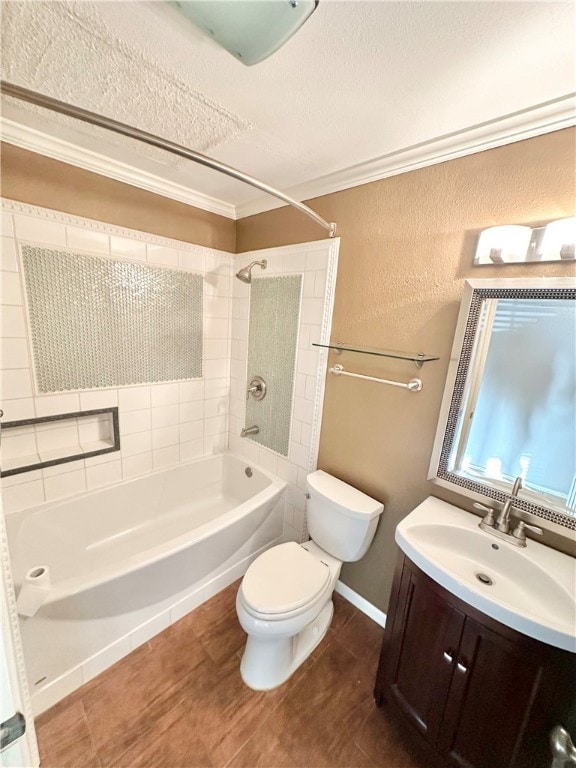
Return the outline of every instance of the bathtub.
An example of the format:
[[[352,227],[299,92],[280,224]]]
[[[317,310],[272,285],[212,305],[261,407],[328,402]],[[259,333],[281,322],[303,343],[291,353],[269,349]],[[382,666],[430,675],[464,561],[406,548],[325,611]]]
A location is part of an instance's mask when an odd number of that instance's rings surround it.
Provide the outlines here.
[[[29,571],[45,566],[51,581],[34,616],[21,617],[21,630],[35,714],[40,713],[241,576],[253,558],[282,537],[285,481],[232,455],[226,454],[208,457],[56,503],[46,504],[5,517],[14,579],[17,596]]]

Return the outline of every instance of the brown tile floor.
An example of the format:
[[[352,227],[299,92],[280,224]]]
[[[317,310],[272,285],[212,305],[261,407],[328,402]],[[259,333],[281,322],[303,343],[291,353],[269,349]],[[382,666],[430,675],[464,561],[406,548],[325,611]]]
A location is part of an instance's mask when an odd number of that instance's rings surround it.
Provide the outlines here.
[[[276,690],[267,693],[250,691],[240,680],[239,665],[245,638],[234,613],[237,582],[39,717],[36,724],[43,768],[338,768],[426,768],[426,763],[411,751],[396,727],[374,703],[372,693],[383,629],[335,594],[335,617],[327,636],[291,680]]]

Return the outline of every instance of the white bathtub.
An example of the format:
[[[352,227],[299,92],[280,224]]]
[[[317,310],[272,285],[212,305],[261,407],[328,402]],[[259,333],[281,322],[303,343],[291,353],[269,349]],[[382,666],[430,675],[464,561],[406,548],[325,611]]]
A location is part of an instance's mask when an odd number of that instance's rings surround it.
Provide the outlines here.
[[[51,585],[37,614],[20,622],[34,709],[38,714],[239,577],[258,553],[278,541],[282,534],[285,482],[252,465],[247,475],[248,462],[228,454],[209,457],[67,500],[8,515],[6,521],[13,573],[17,595],[27,572],[41,565],[49,568]]]

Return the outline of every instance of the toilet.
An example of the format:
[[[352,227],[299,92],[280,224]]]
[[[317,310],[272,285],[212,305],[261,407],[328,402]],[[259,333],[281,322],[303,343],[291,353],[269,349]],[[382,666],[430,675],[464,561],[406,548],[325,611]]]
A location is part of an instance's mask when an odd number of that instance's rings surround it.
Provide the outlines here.
[[[261,554],[248,568],[237,593],[236,608],[240,624],[248,636],[240,667],[242,678],[249,687],[256,690],[269,690],[285,682],[308,656],[325,635],[330,625],[333,613],[332,595],[343,563],[361,559],[368,549],[374,536],[383,505],[360,491],[319,469],[307,476],[308,493],[307,520],[311,540],[301,544],[289,542],[275,546]]]

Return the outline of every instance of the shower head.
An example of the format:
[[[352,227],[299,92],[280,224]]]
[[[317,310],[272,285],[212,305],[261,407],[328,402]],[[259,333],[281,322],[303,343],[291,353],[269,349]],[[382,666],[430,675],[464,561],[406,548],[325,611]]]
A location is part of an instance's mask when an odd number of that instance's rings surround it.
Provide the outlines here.
[[[248,265],[248,266],[241,269],[236,273],[236,277],[243,282],[249,284],[252,282],[251,271],[255,265],[259,265],[262,269],[266,269],[268,260],[264,259],[260,261],[255,261]]]

